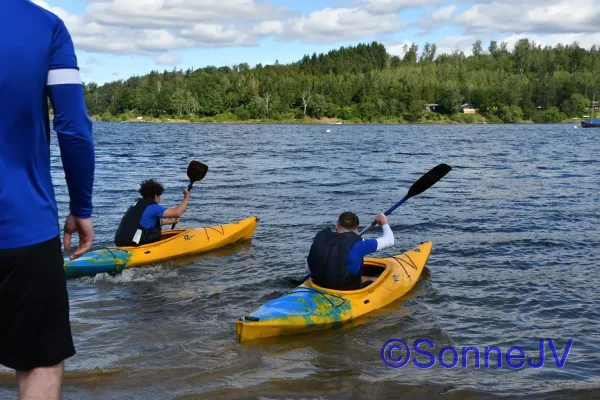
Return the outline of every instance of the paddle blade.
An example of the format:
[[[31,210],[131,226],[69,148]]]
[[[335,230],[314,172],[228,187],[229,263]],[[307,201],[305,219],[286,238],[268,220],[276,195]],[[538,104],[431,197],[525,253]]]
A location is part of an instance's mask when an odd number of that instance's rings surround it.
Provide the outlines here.
[[[206,175],[208,171],[208,166],[204,164],[197,161],[191,161],[188,167],[187,172],[188,177],[191,182],[197,182],[203,179]]]
[[[428,189],[440,180],[453,169],[448,165],[442,163],[433,168],[428,172],[416,181],[410,188],[405,198],[407,200],[408,198],[416,196],[422,193]]]

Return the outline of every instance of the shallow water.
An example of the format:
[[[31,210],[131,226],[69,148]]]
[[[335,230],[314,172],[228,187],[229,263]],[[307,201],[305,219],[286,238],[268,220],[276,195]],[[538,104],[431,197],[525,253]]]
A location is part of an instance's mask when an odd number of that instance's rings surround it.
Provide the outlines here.
[[[134,199],[140,180],[153,177],[166,184],[163,203],[176,206],[188,181],[184,170],[191,159],[201,160],[211,167],[205,180],[194,186],[191,204],[178,227],[220,224],[256,215],[261,219],[251,242],[154,268],[130,270],[116,276],[98,275],[69,281],[72,323],[77,353],[67,364],[65,399],[205,398],[318,399],[438,398],[463,399],[522,394],[538,398],[595,398],[600,388],[600,352],[597,263],[600,240],[600,169],[597,130],[573,129],[573,125],[464,125],[442,126],[380,125],[171,125],[112,123],[95,123],[97,166],[95,189],[96,247],[109,246],[122,214]],[[334,222],[340,212],[353,209],[360,217],[362,227],[397,201],[420,175],[443,161],[454,170],[429,191],[399,207],[389,218],[397,244],[381,255],[398,254],[428,239],[435,244],[428,264],[429,274],[409,295],[348,327],[249,345],[235,343],[235,320],[294,287],[289,282],[304,275],[304,261],[316,230]],[[476,369],[471,358],[467,367],[443,368],[438,361],[430,370],[409,364],[399,369],[388,368],[381,360],[381,347],[393,337],[411,344],[421,338],[433,340],[438,351],[444,346],[500,347],[505,352],[512,346],[520,346],[537,360],[539,339],[553,339],[560,358],[569,338],[574,340],[563,369],[558,368],[548,345],[543,368],[483,368]],[[69,202],[54,138],[52,165],[62,220]],[[10,373],[0,373],[0,398],[14,398],[17,389]],[[366,235],[375,238],[380,229]]]

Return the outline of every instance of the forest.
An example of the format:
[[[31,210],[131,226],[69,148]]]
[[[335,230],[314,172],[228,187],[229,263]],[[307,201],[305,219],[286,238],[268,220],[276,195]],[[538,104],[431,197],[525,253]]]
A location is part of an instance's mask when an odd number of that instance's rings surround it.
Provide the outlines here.
[[[551,123],[565,121],[591,114],[591,103],[594,96],[600,97],[600,50],[596,45],[586,50],[577,43],[543,47],[524,37],[510,50],[506,43],[493,41],[486,48],[480,40],[473,43],[471,56],[457,50],[451,54],[438,54],[436,44],[426,43],[421,50],[418,45],[405,46],[403,57],[390,55],[383,44],[375,42],[336,49],[324,54],[306,55],[295,63],[250,66],[246,64],[218,67],[210,66],[198,69],[153,71],[146,75],[102,84],[88,83],[84,85],[86,103],[91,117],[100,120],[184,120],[195,122],[272,121],[319,121],[325,118],[354,122],[462,122],[515,123],[524,122]],[[464,114],[461,105],[470,104],[477,110],[474,114]]]

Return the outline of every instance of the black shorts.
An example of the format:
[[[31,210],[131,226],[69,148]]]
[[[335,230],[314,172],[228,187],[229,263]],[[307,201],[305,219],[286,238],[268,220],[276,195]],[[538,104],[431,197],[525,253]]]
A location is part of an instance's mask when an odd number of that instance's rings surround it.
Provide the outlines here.
[[[75,351],[69,319],[69,304],[60,238],[57,237],[49,241],[34,245],[16,249],[0,250],[0,364],[12,369],[24,371],[39,367],[53,366],[74,355]]]

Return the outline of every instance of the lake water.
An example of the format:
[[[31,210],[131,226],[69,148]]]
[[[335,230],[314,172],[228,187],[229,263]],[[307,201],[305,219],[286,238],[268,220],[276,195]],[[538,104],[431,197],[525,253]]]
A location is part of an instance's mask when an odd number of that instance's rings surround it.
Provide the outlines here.
[[[178,227],[204,226],[239,220],[254,215],[261,218],[252,241],[177,263],[169,263],[153,268],[129,270],[115,277],[101,275],[68,281],[72,323],[77,355],[68,360],[64,399],[209,398],[232,399],[323,399],[440,398],[457,399],[488,398],[498,395],[527,395],[533,398],[595,398],[600,390],[599,278],[596,270],[600,253],[600,192],[599,131],[578,129],[568,125],[209,125],[95,123],[97,161],[95,196],[96,248],[110,245],[122,214],[136,197],[140,180],[154,177],[166,185],[163,204],[174,207],[181,199],[189,160],[196,159],[210,165],[208,176],[194,187],[190,204]],[[429,191],[406,202],[388,218],[397,244],[380,255],[398,254],[428,239],[434,242],[427,275],[408,295],[355,326],[283,338],[264,344],[240,345],[235,340],[235,320],[293,288],[291,281],[304,275],[304,262],[314,234],[323,226],[332,226],[341,211],[354,210],[365,225],[400,199],[419,176],[442,161],[454,170]],[[395,337],[411,344],[420,339],[431,339],[438,350],[445,346],[500,347],[505,352],[512,346],[519,346],[538,361],[539,339],[552,339],[560,360],[569,339],[574,339],[564,367],[559,369],[548,345],[543,368],[499,368],[492,357],[490,368],[475,368],[472,358],[467,367],[443,368],[439,362],[427,370],[409,364],[399,369],[388,368],[381,360],[381,345]],[[62,222],[69,204],[57,146],[53,137],[53,171]],[[0,398],[14,398],[17,386],[9,373],[0,373]],[[376,229],[366,236],[375,238],[382,230]]]

